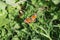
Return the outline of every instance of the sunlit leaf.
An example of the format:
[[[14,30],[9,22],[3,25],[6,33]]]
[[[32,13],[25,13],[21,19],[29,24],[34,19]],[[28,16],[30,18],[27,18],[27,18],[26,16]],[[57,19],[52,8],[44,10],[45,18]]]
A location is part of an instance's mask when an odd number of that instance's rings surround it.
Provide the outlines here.
[[[5,10],[6,4],[4,2],[0,1],[0,11],[1,9]]]
[[[60,0],[52,0],[53,3],[56,4],[60,3]]]

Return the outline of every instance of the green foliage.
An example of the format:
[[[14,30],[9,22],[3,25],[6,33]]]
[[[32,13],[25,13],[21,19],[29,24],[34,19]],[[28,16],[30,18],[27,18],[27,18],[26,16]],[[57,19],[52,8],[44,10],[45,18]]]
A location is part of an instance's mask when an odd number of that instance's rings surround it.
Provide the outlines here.
[[[58,0],[0,0],[0,40],[60,40],[60,1]],[[34,22],[30,22],[32,23],[26,24],[24,21],[25,19],[32,16],[35,12],[37,15],[36,21]],[[22,14],[24,15],[19,14],[20,9],[23,13]]]
[[[6,4],[4,2],[0,1],[0,11],[1,9],[4,10],[6,6]]]
[[[56,4],[60,3],[60,1],[58,0],[52,0],[52,2],[54,2]]]

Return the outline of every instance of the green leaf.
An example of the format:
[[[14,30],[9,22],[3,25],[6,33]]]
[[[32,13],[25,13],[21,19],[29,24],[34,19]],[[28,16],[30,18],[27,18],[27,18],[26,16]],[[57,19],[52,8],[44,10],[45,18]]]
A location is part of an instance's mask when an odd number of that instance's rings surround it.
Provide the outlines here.
[[[56,4],[60,3],[60,0],[52,0],[53,3]]]
[[[14,29],[19,29],[21,27],[17,24],[15,24]]]
[[[2,19],[6,17],[7,15],[7,11],[6,10],[2,10],[2,12],[0,9],[0,18],[2,18]]]
[[[33,39],[31,40],[41,40],[37,38]]]
[[[16,7],[8,6],[8,8],[7,8],[10,15],[11,13],[11,16],[13,16],[17,15],[19,10],[17,9],[14,8]]]
[[[2,30],[2,34],[0,35],[4,36],[6,33],[6,32],[3,28]]]
[[[5,25],[9,23],[9,20],[8,19],[4,19],[0,18],[0,27]]]
[[[4,2],[0,1],[0,10],[3,9],[4,10],[6,6],[6,4]]]
[[[14,4],[15,2],[15,0],[6,0],[6,3],[10,5]]]
[[[33,5],[34,4],[36,3],[36,0],[31,0]]]
[[[13,37],[12,40],[19,40],[19,37],[18,39],[17,35]]]

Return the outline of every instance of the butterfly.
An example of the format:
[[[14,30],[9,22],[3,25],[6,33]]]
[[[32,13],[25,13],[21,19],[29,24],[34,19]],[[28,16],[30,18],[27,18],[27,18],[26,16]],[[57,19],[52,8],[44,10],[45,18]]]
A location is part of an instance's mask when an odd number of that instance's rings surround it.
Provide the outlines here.
[[[37,15],[35,14],[30,17],[25,19],[24,22],[28,24],[32,22],[35,22],[37,17]]]

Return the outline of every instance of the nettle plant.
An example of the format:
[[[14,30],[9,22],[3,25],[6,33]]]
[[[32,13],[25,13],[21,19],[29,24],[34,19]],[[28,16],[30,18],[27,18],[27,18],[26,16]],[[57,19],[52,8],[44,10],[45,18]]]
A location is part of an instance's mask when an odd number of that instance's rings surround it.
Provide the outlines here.
[[[0,40],[59,40],[60,38],[60,31],[59,33],[60,29],[60,1],[58,0],[0,0]]]

